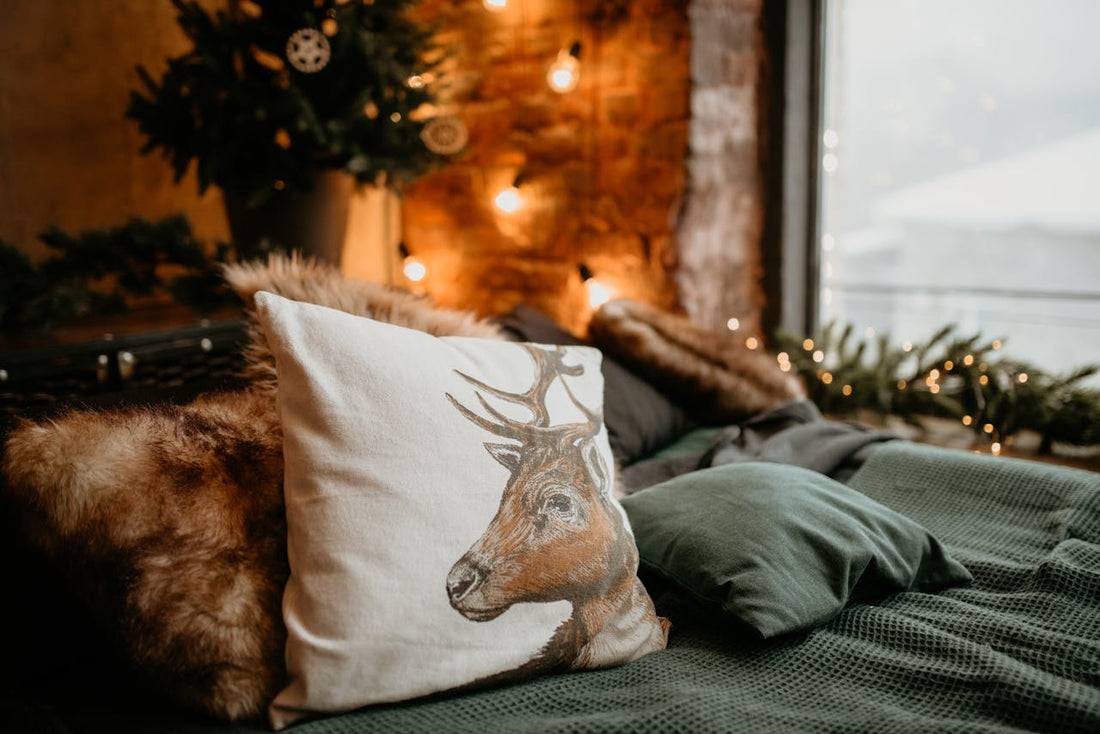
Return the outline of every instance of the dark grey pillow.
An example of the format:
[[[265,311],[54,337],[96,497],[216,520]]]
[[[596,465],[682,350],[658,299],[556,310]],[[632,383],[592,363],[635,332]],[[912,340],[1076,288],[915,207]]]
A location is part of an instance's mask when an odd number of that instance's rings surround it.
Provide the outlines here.
[[[669,445],[689,430],[693,426],[684,412],[650,384],[604,354],[602,371],[605,383],[604,404],[604,419],[613,453],[622,466],[628,465]],[[507,336],[516,340],[558,345],[585,344],[544,313],[525,305],[521,305],[497,321]]]
[[[825,624],[851,602],[872,600],[909,589],[931,591],[971,581],[970,575],[924,527],[847,486],[808,469],[775,463],[751,462],[719,466],[689,473],[622,498],[639,548],[642,569],[654,572],[708,606],[717,606],[767,638]]]

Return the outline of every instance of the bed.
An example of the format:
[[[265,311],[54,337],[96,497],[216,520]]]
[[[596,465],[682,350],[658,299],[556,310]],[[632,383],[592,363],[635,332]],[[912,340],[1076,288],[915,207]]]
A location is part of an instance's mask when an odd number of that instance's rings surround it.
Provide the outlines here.
[[[700,426],[660,389],[612,378],[607,384],[606,416],[615,423],[613,389],[626,390],[629,420],[619,423],[616,451],[627,494],[622,500],[640,551],[640,573],[658,614],[672,622],[666,648],[610,668],[542,674],[481,689],[430,695],[297,720],[292,731],[1088,731],[1100,731],[1100,475],[1093,472],[925,446],[860,427],[828,421],[796,399],[721,425]],[[23,507],[6,495],[7,570],[15,591],[5,604],[11,651],[3,685],[7,723],[16,731],[267,731],[261,720],[218,721],[182,707],[158,676],[140,668],[104,630],[104,618],[87,612],[98,601],[86,588],[70,591],[57,558],[20,540]],[[539,339],[538,329],[550,326],[526,313],[504,325],[513,338]],[[661,431],[637,429],[650,419]],[[912,540],[917,550],[898,550]],[[807,450],[828,443],[830,451]]]

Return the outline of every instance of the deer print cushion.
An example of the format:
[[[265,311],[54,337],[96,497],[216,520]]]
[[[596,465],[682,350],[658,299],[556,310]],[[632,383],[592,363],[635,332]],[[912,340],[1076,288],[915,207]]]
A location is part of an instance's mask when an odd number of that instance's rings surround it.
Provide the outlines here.
[[[279,729],[303,717],[466,688],[509,682],[545,673],[621,664],[664,647],[667,629],[636,577],[638,554],[623,511],[612,495],[614,467],[601,414],[600,352],[586,347],[555,347],[456,337],[441,338],[260,292],[256,297],[258,315],[277,359],[279,411],[283,429],[290,576],[282,604],[288,635],[286,658],[290,682],[269,707],[271,724]]]

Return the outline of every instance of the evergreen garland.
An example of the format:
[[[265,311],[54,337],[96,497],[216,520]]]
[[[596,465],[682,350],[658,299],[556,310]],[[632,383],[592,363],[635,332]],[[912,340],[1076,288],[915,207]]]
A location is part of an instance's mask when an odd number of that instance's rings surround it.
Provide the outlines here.
[[[854,327],[830,325],[820,336],[811,339],[780,333],[776,340],[780,366],[802,374],[811,400],[825,413],[841,416],[864,410],[883,416],[893,415],[919,426],[918,416],[938,416],[959,420],[984,440],[997,443],[1022,430],[1033,430],[1041,436],[1040,453],[1049,453],[1054,442],[1080,446],[1100,445],[1100,389],[1085,387],[1083,381],[1100,371],[1100,365],[1089,365],[1060,376],[1051,375],[1027,362],[999,357],[1001,340],[986,341],[980,335],[960,336],[953,325],[944,326],[923,345],[892,346],[889,335],[878,336],[872,348],[866,340],[853,339]]]
[[[155,222],[137,218],[120,227],[69,234],[54,226],[38,235],[53,253],[37,265],[12,244],[0,241],[0,327],[7,333],[48,330],[60,322],[90,315],[105,315],[127,311],[129,299],[163,293],[203,314],[236,301],[221,278],[220,263],[228,261],[233,255],[231,246],[219,243],[211,255],[193,236],[187,219],[181,214]]]
[[[422,28],[409,17],[411,0],[337,2],[333,0],[243,0],[230,4],[230,10],[209,13],[193,0],[171,0],[178,11],[178,23],[193,45],[191,52],[168,60],[168,68],[159,82],[142,66],[137,69],[144,89],[132,92],[126,116],[136,121],[147,140],[143,154],[159,148],[171,162],[177,182],[195,160],[200,193],[212,184],[236,191],[256,207],[277,193],[310,190],[314,172],[340,168],[364,183],[409,181],[446,158],[427,149],[419,137],[425,123],[414,111],[434,101],[429,80],[432,29]],[[290,63],[287,50],[289,37],[302,29],[323,33],[332,54],[318,71],[306,72]]]

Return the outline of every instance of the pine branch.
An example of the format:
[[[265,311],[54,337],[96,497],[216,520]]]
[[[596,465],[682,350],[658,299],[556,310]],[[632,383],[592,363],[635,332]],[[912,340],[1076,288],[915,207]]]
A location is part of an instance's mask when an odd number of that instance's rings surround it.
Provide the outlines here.
[[[985,441],[1000,441],[1025,429],[1037,432],[1042,439],[1041,450],[1049,452],[1054,442],[1085,446],[1100,443],[1100,389],[1085,387],[1082,383],[1100,371],[1100,365],[1087,365],[1062,375],[1051,375],[1024,361],[999,358],[1000,340],[984,341],[981,335],[959,336],[952,324],[939,329],[925,344],[892,346],[888,335],[880,335],[872,349],[865,340],[851,345],[852,325],[847,325],[836,339],[836,325],[830,324],[818,338],[808,339],[788,334],[777,334],[776,349],[786,352],[793,369],[803,376],[809,397],[827,414],[847,415],[864,410],[883,416],[894,416],[917,426],[924,415],[959,419]]]
[[[161,292],[203,314],[234,302],[220,275],[220,263],[232,260],[235,254],[231,247],[220,243],[212,255],[194,238],[186,218],[180,215],[153,222],[138,218],[121,227],[70,234],[52,226],[38,236],[51,250],[51,255],[37,265],[13,246],[0,240],[0,326],[7,332],[48,331],[60,322],[95,315],[106,315],[126,311],[131,299]]]

